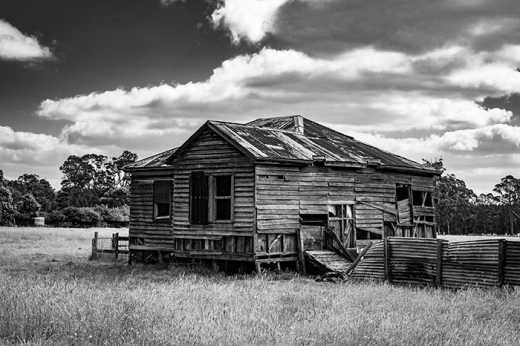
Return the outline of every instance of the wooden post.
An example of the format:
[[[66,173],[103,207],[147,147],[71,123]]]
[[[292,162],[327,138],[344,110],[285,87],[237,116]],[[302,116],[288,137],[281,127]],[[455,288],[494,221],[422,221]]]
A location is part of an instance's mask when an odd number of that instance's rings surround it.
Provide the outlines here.
[[[97,259],[97,250],[98,236],[98,232],[94,232],[94,237],[92,240],[92,245],[91,260],[93,260]]]
[[[297,241],[298,255],[300,271],[302,274],[306,274],[306,268],[304,254],[304,245],[302,237],[300,228],[298,228],[296,232]]]
[[[114,236],[114,245],[115,249],[114,250],[115,256],[115,260],[119,259],[118,258],[119,252],[119,233],[115,233]]]
[[[392,282],[391,275],[390,260],[391,252],[390,245],[388,241],[388,237],[384,237],[384,264],[385,276],[385,280],[390,283]]]
[[[443,251],[443,243],[442,239],[437,239],[437,250],[436,277],[436,281],[435,283],[437,287],[441,287],[442,285],[442,263],[443,257],[442,259]]]
[[[502,286],[504,285],[504,272],[505,252],[507,244],[507,242],[503,239],[499,239],[498,248],[498,257],[497,280],[497,286],[501,287]]]

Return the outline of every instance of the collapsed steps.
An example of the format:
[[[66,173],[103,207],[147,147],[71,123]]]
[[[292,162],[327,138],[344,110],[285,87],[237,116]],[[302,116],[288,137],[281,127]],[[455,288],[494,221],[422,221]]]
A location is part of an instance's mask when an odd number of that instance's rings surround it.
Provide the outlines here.
[[[352,264],[352,262],[337,253],[333,251],[327,250],[306,250],[304,253],[306,257],[310,262],[318,267],[323,270],[327,272],[347,273]]]

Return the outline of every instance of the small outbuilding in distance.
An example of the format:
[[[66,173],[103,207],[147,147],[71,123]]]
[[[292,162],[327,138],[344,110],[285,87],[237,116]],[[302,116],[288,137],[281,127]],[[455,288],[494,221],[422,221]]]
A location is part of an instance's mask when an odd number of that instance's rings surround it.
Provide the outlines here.
[[[165,257],[202,259],[211,260],[215,265],[254,264],[259,268],[262,263],[287,264],[302,264],[303,250],[328,250],[345,254],[345,250],[359,249],[372,240],[392,236],[421,237],[435,237],[434,190],[435,178],[439,172],[416,162],[371,146],[301,116],[260,118],[245,124],[208,120],[181,146],[139,161],[126,167],[131,176],[129,247],[132,260],[145,261],[151,258],[160,259]]]

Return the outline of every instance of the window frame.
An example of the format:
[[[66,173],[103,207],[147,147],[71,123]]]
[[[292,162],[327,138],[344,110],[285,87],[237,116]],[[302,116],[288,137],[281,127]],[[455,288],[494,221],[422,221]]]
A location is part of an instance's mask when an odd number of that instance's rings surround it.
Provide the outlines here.
[[[173,183],[172,179],[153,179],[152,192],[153,214],[153,222],[161,222],[170,221],[172,217],[173,192]],[[167,203],[158,203],[156,200],[156,183],[160,182],[168,182],[169,188],[169,194],[168,192],[169,202]],[[158,204],[168,204],[168,215],[158,216]]]
[[[234,174],[230,173],[219,173],[210,175],[209,188],[209,218],[210,222],[220,224],[232,223],[234,220],[234,207],[235,181]],[[221,177],[225,176],[230,176],[230,196],[216,196],[216,189],[217,191],[216,185],[217,177]],[[230,219],[217,219],[217,200],[230,200]]]
[[[356,240],[357,242],[356,228],[355,202],[347,201],[337,201],[337,202],[328,203],[328,207],[333,207],[336,215],[330,215],[329,211],[327,217],[328,218],[327,222],[329,226],[334,222],[338,222],[340,235],[339,237],[342,242],[346,240],[343,237],[346,230],[350,228],[352,235],[353,239],[350,240],[355,244]],[[350,212],[350,218],[348,215],[348,209]],[[340,214],[337,213],[339,207]]]

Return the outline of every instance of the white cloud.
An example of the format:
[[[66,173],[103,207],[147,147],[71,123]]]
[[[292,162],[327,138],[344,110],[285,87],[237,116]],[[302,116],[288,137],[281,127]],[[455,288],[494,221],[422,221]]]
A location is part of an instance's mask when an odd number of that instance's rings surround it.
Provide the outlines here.
[[[475,153],[476,156],[510,152],[517,152],[520,147],[520,127],[503,124],[496,124],[480,128],[449,131],[439,134],[434,134],[424,137],[391,138],[378,133],[351,132],[356,138],[369,144],[377,146],[388,151],[396,153],[418,160],[425,158],[438,157],[446,153]]]
[[[234,43],[238,43],[243,37],[253,43],[261,41],[268,32],[272,32],[274,29],[276,13],[288,0],[224,0],[222,5],[215,10],[211,17],[213,24],[218,27],[220,26],[228,28],[231,34],[232,39]]]
[[[52,53],[49,48],[41,45],[35,37],[25,35],[16,28],[4,20],[0,20],[0,59],[7,60],[16,60],[25,61],[52,58]]]
[[[50,180],[55,187],[59,187],[59,167],[68,156],[73,154],[80,155],[91,152],[106,154],[107,152],[94,146],[85,146],[74,144],[70,144],[65,139],[46,134],[18,131],[6,126],[0,126],[0,168],[12,178],[25,173],[36,173]]]
[[[143,156],[181,144],[204,120],[213,119],[243,122],[259,117],[293,114],[303,114],[387,150],[418,160],[422,158],[448,157],[454,161],[447,164],[463,171],[460,165],[479,158],[479,165],[489,161],[485,154],[519,151],[520,128],[511,125],[512,112],[502,109],[484,109],[474,102],[474,95],[480,95],[493,90],[501,91],[504,87],[491,82],[484,85],[455,75],[478,67],[513,66],[508,52],[516,51],[516,46],[505,46],[495,51],[478,53],[465,46],[447,46],[416,55],[378,49],[372,46],[347,50],[334,56],[316,57],[294,50],[278,50],[265,48],[254,54],[241,55],[222,62],[207,80],[174,85],[166,84],[150,87],[136,87],[128,90],[118,89],[41,102],[37,115],[45,118],[65,120],[69,123],[63,129],[60,141],[84,147],[96,146],[113,153],[125,149],[133,150]]]

